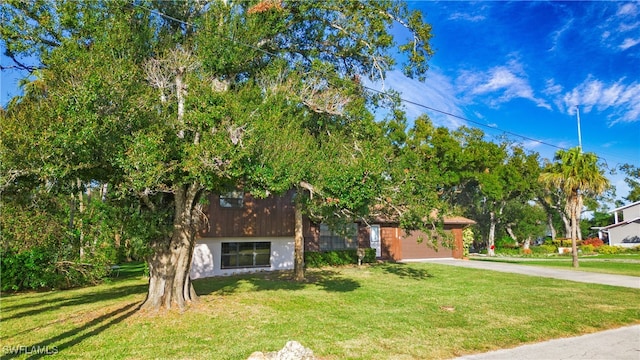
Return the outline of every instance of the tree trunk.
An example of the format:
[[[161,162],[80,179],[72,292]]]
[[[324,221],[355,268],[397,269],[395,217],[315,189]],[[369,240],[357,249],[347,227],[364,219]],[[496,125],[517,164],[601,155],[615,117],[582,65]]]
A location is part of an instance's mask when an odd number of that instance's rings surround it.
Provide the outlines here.
[[[488,240],[488,247],[487,252],[489,256],[495,256],[495,231],[496,225],[495,214],[492,210],[490,213],[490,224]]]
[[[579,195],[574,195],[572,200],[570,198],[571,208],[571,233],[572,255],[572,265],[575,269],[579,267],[577,247],[577,229],[579,225],[578,223],[579,209]]]
[[[515,242],[515,246],[518,246],[519,244],[517,237],[514,233],[512,229],[511,224],[509,224],[506,226],[506,230],[508,234]]]
[[[580,206],[579,208],[577,218],[577,240],[582,241],[583,239],[581,231],[580,222],[581,215]]]
[[[85,254],[84,243],[83,218],[85,211],[85,203],[83,193],[82,185],[82,181],[78,178],[76,179],[78,192],[77,195],[78,198],[79,214],[80,217],[77,222],[77,226],[79,231],[79,257],[82,262]]]
[[[191,184],[175,189],[175,213],[172,236],[168,239],[161,239],[152,245],[154,252],[149,259],[149,286],[147,298],[141,308],[146,309],[157,309],[162,308],[169,309],[175,304],[181,311],[190,303],[197,301],[197,296],[191,282],[190,271],[198,223],[197,205],[202,189],[199,184]]]
[[[296,203],[295,210],[295,226],[294,249],[294,281],[300,281],[304,280],[304,243],[303,226],[302,211],[300,205]]]
[[[101,202],[105,202],[106,200],[107,193],[108,189],[108,183],[104,183],[100,188],[100,192]]]
[[[547,216],[548,225],[550,230],[552,240],[555,240],[557,235],[556,234],[556,230],[553,224],[553,215],[550,213],[548,213]]]
[[[567,217],[567,216],[564,212],[560,212],[561,218],[563,222],[565,229],[565,238],[571,238],[572,230],[572,220]],[[572,216],[571,213],[570,216]]]

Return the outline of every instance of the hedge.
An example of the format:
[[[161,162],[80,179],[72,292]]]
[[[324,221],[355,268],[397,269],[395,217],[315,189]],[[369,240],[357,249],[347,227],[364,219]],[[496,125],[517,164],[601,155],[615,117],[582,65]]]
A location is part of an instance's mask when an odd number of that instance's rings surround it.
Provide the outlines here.
[[[336,266],[354,264],[358,263],[357,249],[350,249],[348,250],[340,250],[321,252],[306,252],[304,253],[306,267],[313,267]],[[376,259],[376,250],[369,248],[364,249],[365,253],[362,263],[373,263]]]

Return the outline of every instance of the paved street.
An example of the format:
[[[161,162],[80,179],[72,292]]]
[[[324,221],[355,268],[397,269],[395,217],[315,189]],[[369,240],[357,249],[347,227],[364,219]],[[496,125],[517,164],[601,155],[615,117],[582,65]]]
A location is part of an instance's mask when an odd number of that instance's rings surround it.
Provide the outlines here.
[[[480,354],[471,355],[457,358],[461,360],[497,360],[501,359],[534,360],[640,360],[640,324],[571,338],[558,339]],[[427,262],[487,270],[516,273],[533,276],[539,276],[572,281],[610,285],[640,289],[640,278],[632,276],[601,274],[589,272],[575,271],[489,261],[468,261],[449,259],[434,259]]]
[[[551,360],[640,360],[640,324],[576,337],[559,339],[534,344],[526,345],[511,349],[500,350],[487,353],[473,355],[457,358],[463,360]]]

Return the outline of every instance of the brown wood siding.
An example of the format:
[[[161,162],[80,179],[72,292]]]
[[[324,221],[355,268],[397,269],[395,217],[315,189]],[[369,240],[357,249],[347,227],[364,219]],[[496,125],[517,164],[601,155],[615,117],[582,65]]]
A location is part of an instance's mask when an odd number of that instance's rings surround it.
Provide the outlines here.
[[[463,233],[463,229],[460,227],[455,227],[451,229],[451,231],[454,237],[453,249],[452,253],[454,258],[458,259],[462,259],[463,255],[463,238],[462,240]]]
[[[381,258],[385,260],[391,260],[398,261],[402,259],[402,250],[399,238],[400,233],[400,229],[394,226],[386,226],[382,225],[380,230],[381,234]]]
[[[209,227],[200,233],[200,237],[263,237],[294,236],[294,204],[292,200],[293,190],[282,196],[274,196],[264,199],[255,198],[248,194],[244,194],[244,203],[242,208],[224,208],[219,205],[219,195],[210,195],[207,214],[209,221]]]

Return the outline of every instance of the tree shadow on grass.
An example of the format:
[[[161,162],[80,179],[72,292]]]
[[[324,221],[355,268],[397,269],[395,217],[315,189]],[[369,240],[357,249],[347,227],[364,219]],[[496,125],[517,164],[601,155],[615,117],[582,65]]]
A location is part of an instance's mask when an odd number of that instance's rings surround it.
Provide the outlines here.
[[[387,262],[374,265],[374,267],[381,270],[386,273],[398,276],[402,278],[407,278],[417,280],[422,280],[427,279],[433,277],[427,269],[419,268],[414,267],[407,264],[401,263],[391,263]]]
[[[360,287],[360,283],[352,279],[342,276],[339,272],[331,270],[315,270],[306,272],[304,280],[300,282],[293,280],[293,273],[290,271],[278,271],[270,272],[199,279],[193,282],[197,295],[208,295],[214,293],[222,295],[246,291],[265,291],[288,290],[292,291],[301,290],[311,285],[315,285],[329,292],[346,292],[353,291]]]
[[[16,349],[3,355],[3,359],[10,359],[27,355],[31,355],[26,359],[38,359],[48,355],[64,353],[63,351],[80,343],[87,338],[95,336],[108,329],[108,328],[121,322],[135,313],[141,306],[141,302],[133,302],[96,318],[77,328],[65,332],[35,344],[20,347],[25,350]]]
[[[78,305],[90,303],[94,303],[116,299],[130,295],[144,293],[148,290],[148,284],[139,284],[137,285],[124,286],[114,290],[102,291],[98,291],[78,296],[70,299],[63,297],[56,299],[47,299],[32,303],[20,304],[12,306],[3,307],[4,314],[12,310],[23,308],[28,308],[28,310],[23,311],[7,316],[2,316],[3,321],[36,315],[41,313],[60,309],[66,307],[72,307]]]
[[[68,299],[65,295],[79,289],[90,289],[91,286],[80,287],[53,291],[49,290],[46,291],[32,292],[2,293],[0,297],[9,298],[23,295],[40,294],[44,295],[37,301],[31,301],[27,300],[11,305],[3,304],[2,309],[4,313],[23,308],[29,308],[30,310],[23,313],[24,315],[15,314],[10,317],[2,317],[3,320],[27,316],[34,312],[37,313],[65,306],[70,306],[83,303],[87,303],[113,299],[128,295],[146,291],[147,285],[133,285],[131,286],[123,286],[114,291],[99,292],[85,295],[72,299]],[[144,272],[144,268],[145,264],[140,262],[122,264],[116,276],[105,279],[104,283],[116,285],[125,281],[141,277]],[[50,305],[41,309],[32,310],[44,304]],[[53,293],[53,298],[48,296]],[[62,303],[63,305],[57,304]],[[144,288],[144,290],[139,289]]]

